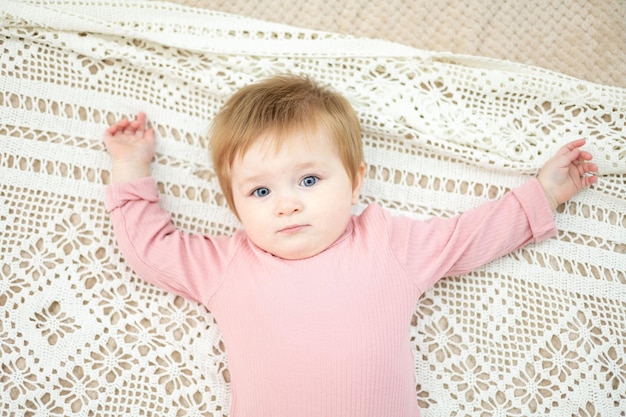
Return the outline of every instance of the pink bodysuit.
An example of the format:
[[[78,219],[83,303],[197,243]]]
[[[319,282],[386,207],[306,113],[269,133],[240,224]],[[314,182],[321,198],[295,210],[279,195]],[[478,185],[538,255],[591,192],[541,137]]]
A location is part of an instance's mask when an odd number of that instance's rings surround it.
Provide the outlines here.
[[[119,245],[126,260],[140,277],[153,284],[206,306],[214,315],[223,337],[228,357],[232,395],[230,417],[419,417],[413,359],[409,337],[411,320],[419,297],[441,277],[465,273],[531,242],[555,235],[553,215],[539,183],[535,178],[496,201],[450,219],[434,219],[424,222],[393,216],[377,205],[371,205],[360,215],[353,217],[345,233],[326,250],[310,258],[299,260],[283,260],[263,251],[251,242],[243,230],[231,236],[210,237],[184,234],[176,230],[168,213],[159,208],[155,180],[148,176],[135,182],[107,186],[106,199]]]

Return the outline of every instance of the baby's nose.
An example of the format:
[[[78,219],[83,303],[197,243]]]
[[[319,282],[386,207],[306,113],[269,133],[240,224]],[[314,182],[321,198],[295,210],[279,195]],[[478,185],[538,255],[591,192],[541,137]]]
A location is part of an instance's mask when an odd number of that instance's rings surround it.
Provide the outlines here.
[[[300,200],[294,195],[281,195],[277,200],[277,205],[276,209],[277,215],[282,216],[290,215],[294,213],[298,212],[302,210],[302,204]]]

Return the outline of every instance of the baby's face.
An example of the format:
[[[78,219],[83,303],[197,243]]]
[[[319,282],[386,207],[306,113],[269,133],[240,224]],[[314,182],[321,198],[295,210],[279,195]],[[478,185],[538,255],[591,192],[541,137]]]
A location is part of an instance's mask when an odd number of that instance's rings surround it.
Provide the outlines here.
[[[355,188],[331,140],[326,133],[322,132],[308,139],[304,133],[288,138],[280,148],[276,151],[272,136],[261,136],[250,148],[241,159],[236,157],[232,167],[232,186],[234,203],[243,226],[252,242],[262,249],[276,256],[286,259],[302,259],[318,254],[327,248],[343,234],[350,220],[352,206],[358,201],[364,170],[364,164],[360,169]]]

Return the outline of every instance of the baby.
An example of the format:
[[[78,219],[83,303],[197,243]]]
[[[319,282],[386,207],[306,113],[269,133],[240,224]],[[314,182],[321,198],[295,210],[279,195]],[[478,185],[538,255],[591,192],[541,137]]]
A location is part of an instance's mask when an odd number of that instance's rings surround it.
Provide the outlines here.
[[[402,417],[419,416],[410,339],[410,322],[419,297],[441,277],[466,273],[527,244],[555,235],[553,211],[580,190],[598,181],[591,155],[581,149],[584,139],[567,143],[543,167],[536,177],[496,200],[453,218],[434,218],[425,222],[390,215],[386,210],[372,203],[359,216],[351,215],[352,206],[357,203],[365,173],[359,121],[347,99],[305,77],[282,75],[242,88],[231,97],[213,121],[210,144],[214,168],[228,204],[244,228],[230,236],[200,236],[177,232],[168,213],[159,208],[156,181],[150,177],[150,165],[154,152],[154,132],[146,127],[146,116],[141,112],[134,121],[121,120],[106,131],[104,141],[112,159],[112,184],[106,188],[106,200],[118,243],[126,260],[144,280],[206,306],[218,322],[228,355],[232,395],[230,416]]]

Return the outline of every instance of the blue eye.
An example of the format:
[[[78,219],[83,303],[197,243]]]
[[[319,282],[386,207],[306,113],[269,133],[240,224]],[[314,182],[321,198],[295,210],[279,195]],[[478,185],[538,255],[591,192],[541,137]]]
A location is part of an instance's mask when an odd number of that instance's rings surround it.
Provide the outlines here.
[[[315,176],[307,176],[301,180],[300,185],[304,186],[305,187],[310,187],[316,184],[319,178]]]
[[[264,187],[262,187],[255,189],[251,194],[257,197],[264,197],[270,194],[270,190],[268,188]]]

